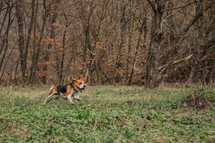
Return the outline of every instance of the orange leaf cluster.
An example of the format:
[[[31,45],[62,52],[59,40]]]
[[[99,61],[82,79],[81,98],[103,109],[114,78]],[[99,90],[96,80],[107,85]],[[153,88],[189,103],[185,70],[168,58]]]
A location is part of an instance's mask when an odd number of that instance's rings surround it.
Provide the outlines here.
[[[57,62],[55,61],[46,61],[44,62],[38,62],[38,66],[41,66],[54,64]]]
[[[52,26],[57,27],[61,27],[63,26],[57,23],[53,23]]]
[[[37,75],[40,77],[47,76],[49,76],[51,73],[47,71],[37,71]]]
[[[56,44],[59,39],[49,38],[42,38],[41,42],[42,46],[44,44],[48,44],[46,45],[50,44],[52,45]]]
[[[77,69],[80,70],[80,71],[84,69],[81,65],[75,64],[72,65]]]

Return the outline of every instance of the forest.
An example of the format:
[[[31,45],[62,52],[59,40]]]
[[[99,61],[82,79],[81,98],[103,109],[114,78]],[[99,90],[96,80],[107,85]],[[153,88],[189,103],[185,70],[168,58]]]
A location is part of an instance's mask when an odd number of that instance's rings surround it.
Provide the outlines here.
[[[77,77],[81,74],[85,76],[88,84],[93,85],[143,85],[149,88],[154,88],[160,85],[176,84],[177,83],[185,85],[200,84],[214,85],[215,77],[215,0],[104,0],[1,0],[0,7],[0,84],[5,86],[8,85],[42,85],[68,82],[71,75]]]
[[[0,143],[19,142],[86,143],[122,143],[126,142],[133,143],[165,143],[202,142],[215,143],[215,35],[215,0],[0,0]]]

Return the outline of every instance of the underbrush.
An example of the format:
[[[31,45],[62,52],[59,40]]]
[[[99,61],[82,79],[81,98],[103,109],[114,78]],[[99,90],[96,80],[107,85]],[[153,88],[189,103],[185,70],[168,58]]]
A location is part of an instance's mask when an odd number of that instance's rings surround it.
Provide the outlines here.
[[[188,106],[186,107],[183,106],[188,96],[194,93],[198,89],[184,88],[159,88],[155,90],[144,89],[143,87],[129,86],[93,86],[87,87],[86,91],[81,93],[81,101],[74,101],[75,105],[69,105],[68,101],[61,99],[57,100],[53,100],[48,104],[42,105],[48,93],[49,88],[32,87],[26,88],[14,88],[10,87],[0,88],[0,142],[133,142],[215,142],[215,111],[214,102],[215,88],[202,87],[202,95],[213,105],[209,108],[201,109]]]

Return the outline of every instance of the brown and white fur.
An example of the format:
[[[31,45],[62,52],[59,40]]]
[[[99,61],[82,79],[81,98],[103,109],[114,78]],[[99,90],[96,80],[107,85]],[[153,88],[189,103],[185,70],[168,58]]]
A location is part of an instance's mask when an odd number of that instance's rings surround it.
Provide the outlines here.
[[[81,75],[78,80],[75,79],[71,76],[72,83],[68,84],[64,86],[65,85],[52,85],[50,89],[49,95],[48,96],[44,102],[43,104],[45,104],[52,100],[53,99],[59,99],[61,97],[64,99],[68,100],[70,104],[74,105],[73,100],[72,102],[72,97],[77,100],[80,100],[80,98],[78,94],[78,93],[83,91],[85,89],[86,85],[84,82],[83,76]],[[65,93],[60,90],[62,88],[64,88],[64,91],[66,88],[66,92]]]

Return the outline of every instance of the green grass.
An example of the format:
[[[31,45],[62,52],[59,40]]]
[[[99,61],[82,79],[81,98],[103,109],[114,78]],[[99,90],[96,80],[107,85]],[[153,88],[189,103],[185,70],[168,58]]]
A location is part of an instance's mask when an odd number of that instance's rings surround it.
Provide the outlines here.
[[[180,106],[185,97],[191,93],[194,89],[186,88],[159,88],[155,90],[144,89],[143,87],[111,86],[96,86],[94,87],[88,87],[85,91],[81,93],[81,101],[74,101],[75,105],[69,105],[68,101],[61,99],[52,101],[46,105],[42,105],[49,91],[49,87],[44,88],[38,87],[17,88],[5,87],[0,87],[0,142],[193,142],[215,142],[215,107],[208,109],[199,110],[192,108],[183,108]],[[204,95],[209,99],[214,101],[215,88],[203,87],[204,91]]]

